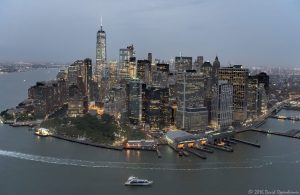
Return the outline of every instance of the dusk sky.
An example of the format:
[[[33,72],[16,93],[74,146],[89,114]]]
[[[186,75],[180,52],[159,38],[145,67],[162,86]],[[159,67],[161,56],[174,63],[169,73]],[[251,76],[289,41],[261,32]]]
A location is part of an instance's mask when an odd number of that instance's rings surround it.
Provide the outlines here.
[[[206,60],[213,60],[217,53],[222,65],[235,64],[243,64],[247,66],[265,66],[269,65],[287,67],[300,67],[300,0],[0,0],[0,61],[63,62],[70,62],[88,57],[95,59],[96,33],[100,26],[100,17],[103,16],[103,27],[107,34],[108,59],[118,59],[118,50],[132,43],[135,47],[138,60],[146,58],[148,52],[152,52],[154,57],[167,60],[179,55],[195,57],[202,54]]]

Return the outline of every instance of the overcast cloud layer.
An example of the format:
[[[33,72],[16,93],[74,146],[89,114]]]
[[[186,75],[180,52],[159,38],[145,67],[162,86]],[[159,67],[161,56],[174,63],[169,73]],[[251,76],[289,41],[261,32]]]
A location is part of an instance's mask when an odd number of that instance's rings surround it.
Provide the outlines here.
[[[118,50],[132,43],[136,49],[138,59],[145,58],[148,52],[152,52],[155,58],[164,59],[170,59],[182,52],[183,56],[191,56],[204,55],[206,60],[213,60],[217,53],[223,66],[230,63],[251,66],[267,66],[265,65],[300,67],[299,59],[300,49],[300,0],[294,0],[0,0],[0,61],[27,61],[44,62],[48,61],[63,62],[70,62],[87,57],[95,58],[95,51],[96,33],[100,25],[100,17],[103,16],[103,25],[107,35],[108,59],[118,59]]]

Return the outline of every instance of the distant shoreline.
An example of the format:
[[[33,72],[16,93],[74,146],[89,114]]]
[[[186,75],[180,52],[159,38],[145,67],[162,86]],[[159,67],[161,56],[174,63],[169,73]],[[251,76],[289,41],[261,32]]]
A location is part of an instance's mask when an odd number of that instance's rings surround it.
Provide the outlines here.
[[[58,66],[52,67],[53,66],[49,67],[42,67],[34,68],[24,69],[8,70],[4,70],[0,68],[0,74],[4,74],[17,73],[27,72],[35,70],[44,69],[57,69],[65,67],[63,66]]]

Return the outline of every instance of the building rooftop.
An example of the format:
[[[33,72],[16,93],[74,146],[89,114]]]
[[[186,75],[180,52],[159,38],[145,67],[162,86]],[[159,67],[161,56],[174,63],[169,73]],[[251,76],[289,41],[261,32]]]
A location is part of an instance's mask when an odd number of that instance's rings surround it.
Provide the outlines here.
[[[200,139],[204,137],[204,134],[199,134],[195,135],[181,130],[177,130],[175,131],[171,131],[167,132],[166,136],[167,138],[172,140],[178,143],[179,142],[187,141],[191,140],[195,140]]]

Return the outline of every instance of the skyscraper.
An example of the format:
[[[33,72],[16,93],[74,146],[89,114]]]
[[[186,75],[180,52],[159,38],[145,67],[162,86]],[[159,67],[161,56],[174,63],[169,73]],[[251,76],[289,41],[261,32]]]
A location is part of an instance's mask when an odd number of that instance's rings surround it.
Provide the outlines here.
[[[90,95],[90,86],[92,82],[91,77],[91,63],[92,65],[91,59],[86,59],[84,60],[78,60],[76,61],[68,67],[68,116],[73,117],[80,116],[87,112],[88,108],[88,99]]]
[[[204,79],[203,74],[194,70],[186,70],[186,71],[178,74],[176,84],[176,95],[177,103],[176,120],[175,118],[177,128],[181,128],[188,131],[193,130],[203,130],[208,124],[208,113],[206,107],[204,107],[204,98],[205,94],[204,89]]]
[[[137,63],[137,78],[138,78],[142,81],[147,84],[150,84],[150,80],[151,80],[150,76],[151,70],[151,62],[148,60],[138,60]]]
[[[179,56],[181,57],[175,57],[175,70],[178,72],[184,72],[184,70],[192,70],[192,57],[185,57]]]
[[[218,69],[220,69],[220,62],[218,58],[218,56],[216,56],[214,63],[213,61],[212,72],[212,81],[213,85],[216,84],[217,84],[218,80]]]
[[[104,73],[104,71],[107,61],[106,44],[106,34],[104,30],[103,31],[102,22],[102,17],[101,19],[101,23],[100,30],[98,30],[97,35],[96,52],[96,64],[95,68],[94,73],[98,80],[100,81]]]
[[[134,57],[134,46],[132,45],[130,45],[126,47],[128,48],[123,48],[119,50],[119,65],[118,70],[119,68],[118,74],[119,72],[120,79],[129,79],[130,77],[129,75],[130,69],[131,68],[133,67],[129,65],[132,64],[137,60]]]
[[[197,71],[200,71],[200,69],[204,62],[204,57],[202,56],[197,56],[197,59],[195,60],[193,69]]]
[[[208,110],[208,120],[210,123],[211,117],[211,107],[212,89],[213,84],[212,73],[212,66],[210,62],[208,61],[207,61],[203,63],[200,69],[204,76],[205,94],[205,101],[204,105]]]
[[[144,104],[143,114],[145,117],[145,122],[149,125],[151,130],[160,130],[170,125],[171,110],[169,106],[169,89],[167,88],[153,87],[149,87],[145,89],[145,93]]]
[[[155,67],[154,71],[152,73],[152,85],[155,86],[164,87],[168,87],[168,79],[170,71],[169,70],[169,64],[156,64]]]
[[[254,118],[258,116],[258,94],[259,96],[258,90],[259,86],[258,79],[253,76],[249,76],[248,79],[248,83],[247,104],[247,117],[250,118]]]
[[[84,61],[84,66],[86,69],[86,84],[88,99],[89,101],[93,100],[94,96],[93,98],[93,93],[92,76],[92,60],[90,58],[86,58]]]
[[[128,111],[127,112],[130,124],[138,125],[141,122],[142,118],[142,84],[140,80],[138,79],[131,79],[127,84],[126,90],[127,94],[127,107]]]
[[[148,60],[150,63],[151,65],[152,63],[152,53],[148,53]]]
[[[229,81],[220,80],[213,88],[212,106],[212,110],[211,114],[212,118],[211,120],[211,124],[214,128],[221,129],[225,129],[232,125],[232,107],[233,89],[232,85],[227,82]]]
[[[236,122],[243,122],[247,117],[247,97],[248,89],[247,91],[248,85],[248,77],[249,73],[248,69],[244,69],[241,65],[235,65],[231,67],[223,67],[218,70],[218,74],[219,80],[227,80],[229,84],[233,85],[233,120]]]

